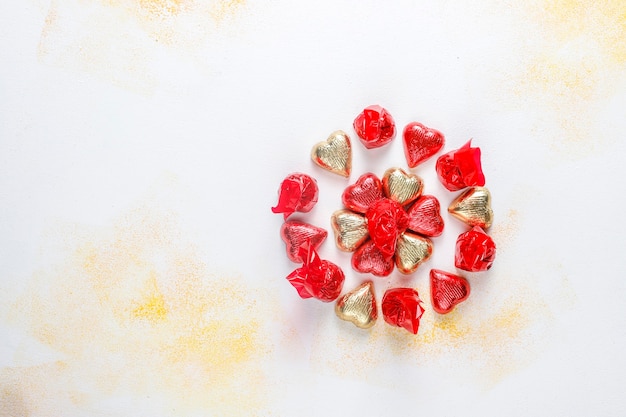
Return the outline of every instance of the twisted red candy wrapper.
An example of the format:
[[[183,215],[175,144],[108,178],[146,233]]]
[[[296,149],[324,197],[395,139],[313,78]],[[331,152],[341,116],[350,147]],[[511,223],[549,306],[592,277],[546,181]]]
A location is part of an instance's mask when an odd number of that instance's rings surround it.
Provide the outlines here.
[[[335,264],[329,261],[321,259],[317,253],[308,243],[300,247],[299,254],[304,261],[303,266],[293,271],[287,278],[297,291],[301,298],[309,298],[313,297],[324,302],[329,302],[334,300],[340,295],[345,278],[343,271]]]
[[[395,134],[395,123],[392,117],[387,110],[378,105],[373,105],[365,108],[354,120],[353,126],[358,136],[365,147],[369,149],[376,148],[383,146],[391,141]]]
[[[279,191],[279,197],[278,204],[270,210],[274,213],[283,213],[285,219],[295,212],[309,212],[317,202],[319,191],[316,180],[308,175],[301,173],[294,173],[287,176],[281,184]]]
[[[449,191],[456,191],[471,186],[481,186],[485,185],[485,178],[482,171],[481,160],[481,152],[479,147],[471,147],[471,139],[459,149],[449,152],[439,157],[436,163],[436,172],[441,182]]]
[[[413,168],[436,154],[444,145],[445,140],[443,134],[435,129],[429,128],[418,122],[412,122],[407,125],[403,132],[404,149],[408,167]]]
[[[468,281],[463,277],[440,270],[432,269],[430,272],[430,281],[431,297],[433,308],[438,314],[446,314],[453,310],[456,305],[467,299],[470,293],[470,287]]]
[[[458,236],[456,244],[455,262],[455,266],[460,269],[471,272],[485,271],[491,268],[496,254],[496,247],[494,242],[491,237],[486,234],[480,226],[476,226],[469,231]]]
[[[393,326],[402,327],[414,334],[417,334],[421,317],[424,311],[417,291],[411,288],[394,288],[386,291],[382,300],[382,312],[385,322]]]
[[[398,238],[406,229],[408,225],[408,216],[400,204],[388,198],[384,198],[374,202],[369,208],[366,213],[369,235],[376,246],[386,258],[390,258],[394,255],[396,248],[396,242]]]

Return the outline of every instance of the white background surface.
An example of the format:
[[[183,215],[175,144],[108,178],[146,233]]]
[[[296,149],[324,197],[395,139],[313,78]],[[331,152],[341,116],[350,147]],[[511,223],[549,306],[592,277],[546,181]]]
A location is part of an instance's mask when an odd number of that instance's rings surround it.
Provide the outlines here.
[[[3,3],[0,9],[0,314],[0,415],[58,416],[63,415],[392,415],[621,415],[624,411],[625,332],[622,194],[625,188],[626,68],[624,5],[587,6],[585,2],[538,1],[520,5],[486,1],[457,2],[282,2],[126,1],[29,1]],[[312,146],[339,128],[353,136],[352,119],[368,104],[381,104],[391,112],[400,128],[415,120],[444,132],[447,152],[472,139],[483,151],[483,168],[494,200],[495,222],[491,232],[500,250],[492,271],[470,278],[473,294],[452,320],[462,332],[435,325],[440,319],[427,311],[417,338],[387,326],[381,319],[369,333],[337,320],[331,304],[300,299],[284,278],[295,266],[286,259],[278,233],[282,217],[270,213],[279,183],[289,172],[304,171],[318,178],[321,198],[312,213],[298,217],[329,229],[329,214],[340,207],[340,192],[367,170],[381,175],[388,166],[406,167],[399,136],[387,147],[369,151],[353,139],[353,173],[349,181],[315,168],[308,155]],[[253,321],[258,332],[252,354],[229,368],[212,359],[206,367],[196,366],[193,358],[179,368],[209,385],[190,394],[175,385],[176,366],[160,383],[136,383],[160,378],[149,362],[135,359],[119,326],[119,349],[109,347],[87,326],[71,344],[58,342],[79,316],[92,323],[117,300],[103,297],[92,310],[73,295],[67,271],[82,246],[103,254],[120,235],[140,246],[153,227],[172,235],[140,252],[150,258],[160,287],[176,282],[177,275],[162,277],[174,248],[189,246],[206,272],[203,281],[232,279],[244,301],[227,311],[239,322]],[[463,227],[447,216],[445,233],[435,240],[435,256],[413,276],[374,280],[379,298],[389,286],[414,285],[428,304],[427,274],[430,268],[453,270],[453,244]],[[445,209],[453,197],[435,180],[434,158],[412,171],[425,179],[427,193],[438,195]],[[320,253],[345,268],[347,291],[364,279],[349,268],[349,257],[336,251],[331,235]],[[112,270],[121,299],[134,298],[136,275]],[[116,377],[104,372],[124,363]]]

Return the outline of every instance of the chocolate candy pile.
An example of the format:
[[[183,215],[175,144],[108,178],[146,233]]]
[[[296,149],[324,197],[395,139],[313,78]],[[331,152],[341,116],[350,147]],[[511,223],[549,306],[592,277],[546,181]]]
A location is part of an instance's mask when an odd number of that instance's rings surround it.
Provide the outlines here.
[[[430,238],[443,234],[444,224],[437,197],[423,194],[424,183],[420,177],[400,168],[390,168],[380,178],[373,173],[365,173],[345,189],[341,197],[344,208],[334,212],[330,218],[336,245],[341,251],[352,252],[351,264],[355,271],[380,277],[388,277],[396,267],[401,274],[413,274],[433,254],[433,243]],[[366,281],[340,298],[345,277],[340,267],[328,260],[321,259],[317,251],[328,235],[326,229],[303,222],[287,220],[292,213],[308,213],[318,200],[319,189],[315,178],[303,173],[291,173],[280,184],[277,206],[272,208],[272,213],[283,213],[285,220],[280,230],[288,258],[302,265],[286,277],[302,298],[316,298],[324,302],[336,301],[335,309],[337,316],[362,328],[372,327],[379,316],[372,281]],[[496,244],[485,231],[492,223],[491,195],[485,185],[481,164],[481,151],[469,141],[460,148],[439,156],[436,163],[437,176],[446,189],[453,191],[465,190],[449,205],[448,212],[471,228],[457,237],[455,252],[455,267],[462,271],[475,272],[489,270],[495,258]],[[424,309],[417,290],[410,288],[389,288],[382,297],[381,309],[385,322],[416,334]],[[368,149],[378,148],[391,142],[396,132],[394,119],[386,109],[375,105],[365,108],[354,120],[353,127],[362,144]],[[469,282],[462,276],[433,268],[430,272],[430,290],[433,310],[440,314],[448,313],[471,294]],[[344,131],[335,131],[326,140],[313,146],[311,157],[319,167],[345,177],[351,176],[352,148],[350,137]],[[403,130],[403,145],[408,167],[412,168],[437,154],[445,144],[444,134],[417,122],[411,122]]]

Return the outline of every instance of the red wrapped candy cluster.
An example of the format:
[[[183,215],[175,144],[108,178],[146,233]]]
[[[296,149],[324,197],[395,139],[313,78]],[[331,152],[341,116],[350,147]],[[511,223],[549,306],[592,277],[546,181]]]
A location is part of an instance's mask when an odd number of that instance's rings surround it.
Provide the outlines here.
[[[399,168],[390,168],[381,179],[372,173],[366,173],[346,187],[341,197],[344,208],[333,213],[331,222],[339,250],[354,252],[350,263],[356,272],[387,278],[396,267],[401,273],[410,274],[431,257],[434,246],[430,238],[442,235],[444,224],[438,199],[431,195],[422,195],[423,180]],[[283,214],[285,220],[279,231],[289,260],[303,264],[286,277],[302,298],[315,298],[324,302],[336,300],[341,294],[346,275],[339,266],[319,256],[318,250],[328,235],[327,230],[299,220],[286,220],[294,212],[306,213],[312,210],[318,199],[319,192],[316,180],[307,174],[294,173],[287,176],[280,185],[278,202],[271,212]],[[439,156],[435,166],[438,178],[448,191],[467,190],[468,194],[460,195],[449,208],[450,213],[470,227],[459,235],[456,243],[454,262],[456,268],[470,273],[490,270],[495,258],[496,248],[493,240],[479,225],[489,227],[491,223],[490,193],[486,188],[481,163],[481,151],[469,141],[460,148]],[[390,288],[384,294],[381,304],[382,315],[386,323],[417,335],[421,318],[425,310],[415,288]],[[386,109],[377,104],[365,108],[353,121],[354,130],[366,149],[378,148],[391,142],[396,132],[395,120]],[[440,269],[430,269],[430,297],[432,308],[437,314],[447,314],[470,296],[470,284],[466,278]],[[402,137],[407,166],[413,168],[437,154],[445,145],[444,134],[417,121],[405,125]],[[366,282],[337,302],[336,311],[339,317],[366,328],[376,320],[376,303],[373,292],[363,291]],[[335,173],[339,172],[340,162],[351,158],[351,147],[327,146],[323,151],[329,167],[317,164],[322,168]],[[346,299],[350,300],[350,310],[346,314]]]

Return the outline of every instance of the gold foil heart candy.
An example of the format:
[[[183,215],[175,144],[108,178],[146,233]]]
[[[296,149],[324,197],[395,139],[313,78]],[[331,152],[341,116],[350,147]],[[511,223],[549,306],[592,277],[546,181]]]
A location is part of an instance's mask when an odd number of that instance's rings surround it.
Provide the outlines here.
[[[405,232],[398,238],[396,252],[396,266],[401,273],[408,274],[412,273],[417,270],[420,264],[426,261],[432,255],[433,249],[433,245],[430,239],[411,233]]]
[[[352,152],[350,138],[345,132],[339,130],[332,133],[326,141],[316,144],[313,148],[311,154],[312,160],[320,167],[331,172],[347,177],[350,175],[352,163]]]
[[[335,313],[340,319],[351,322],[358,327],[366,329],[374,325],[378,315],[375,297],[373,290],[373,285],[371,281],[367,281],[352,291],[346,294],[338,300],[335,306]]]
[[[492,225],[493,217],[493,212],[491,206],[491,196],[489,190],[484,187],[471,187],[456,198],[449,206],[448,211],[453,216],[467,224],[471,227],[478,226],[484,229],[488,228]]]
[[[331,217],[331,223],[335,236],[336,246],[343,251],[351,252],[356,250],[368,237],[367,219],[363,216],[348,210],[337,210]]]
[[[382,180],[384,193],[391,199],[402,205],[406,205],[416,200],[421,194],[423,187],[423,181],[419,176],[412,174],[406,172],[400,168],[390,168],[385,173]]]

